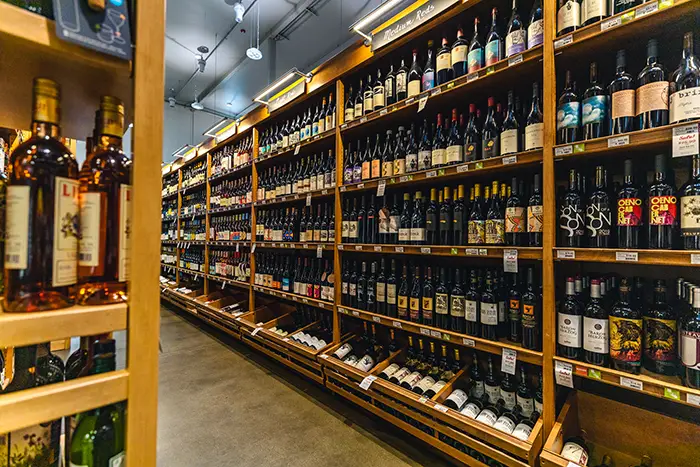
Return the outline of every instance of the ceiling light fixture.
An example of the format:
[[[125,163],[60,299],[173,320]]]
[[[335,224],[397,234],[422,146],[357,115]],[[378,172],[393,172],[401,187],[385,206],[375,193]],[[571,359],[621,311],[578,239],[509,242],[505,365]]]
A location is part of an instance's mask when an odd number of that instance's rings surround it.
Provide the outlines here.
[[[206,130],[202,135],[212,137],[216,137],[218,133],[220,133],[228,127],[235,124],[235,120],[228,118],[222,118],[221,120]]]
[[[365,45],[371,44],[372,40],[372,36],[362,31],[362,29],[389,11],[403,0],[387,0],[378,6],[362,18],[350,26],[349,30],[355,32],[366,39]]]
[[[264,57],[260,49],[260,42],[259,38],[260,26],[259,22],[260,20],[260,8],[258,3],[257,14],[257,28],[255,28],[255,24],[253,24],[253,19],[251,19],[251,29],[252,29],[250,37],[250,47],[247,49],[246,54],[251,60],[260,60]],[[253,47],[253,32],[257,30],[256,36],[257,38],[255,47]]]
[[[241,23],[243,20],[245,12],[245,8],[242,2],[236,2],[233,6],[235,18],[236,23]],[[226,0],[227,5],[228,4],[232,4],[230,0]]]
[[[313,76],[313,73],[303,73],[295,67],[283,75],[278,79],[262,90],[260,94],[253,100],[268,106],[269,102],[262,99],[273,91],[277,89],[287,82],[291,80],[295,76],[299,76],[305,78],[307,83],[310,82]]]
[[[196,150],[195,146],[189,144],[185,144],[171,154],[176,159],[181,157],[185,157],[191,154],[191,151]]]
[[[203,104],[200,103],[196,97],[195,100],[195,101],[191,103],[191,107],[192,109],[200,111],[204,109],[204,108]]]

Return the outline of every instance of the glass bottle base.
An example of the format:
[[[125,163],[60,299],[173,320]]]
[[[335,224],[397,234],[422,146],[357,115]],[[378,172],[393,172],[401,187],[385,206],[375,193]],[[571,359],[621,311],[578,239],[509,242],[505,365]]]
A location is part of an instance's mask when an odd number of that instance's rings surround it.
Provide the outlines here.
[[[126,283],[118,282],[89,282],[79,286],[76,298],[76,303],[80,305],[101,305],[123,303],[127,302],[127,287]]]
[[[29,292],[27,293],[19,291],[14,294],[8,293],[3,302],[3,311],[9,313],[38,312],[56,310],[73,306],[75,302],[69,295],[61,292],[52,290],[53,291]]]

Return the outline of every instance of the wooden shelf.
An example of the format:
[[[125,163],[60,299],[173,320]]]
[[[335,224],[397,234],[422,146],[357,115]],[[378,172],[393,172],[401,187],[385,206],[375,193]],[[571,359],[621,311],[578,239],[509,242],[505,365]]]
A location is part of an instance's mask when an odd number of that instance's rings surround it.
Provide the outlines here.
[[[205,245],[207,242],[204,240],[182,240],[177,242],[177,243],[182,245],[183,249],[193,245]]]
[[[249,163],[242,165],[238,167],[221,173],[216,175],[210,176],[208,180],[210,183],[217,182],[224,179],[228,178],[230,176],[238,174],[251,168],[253,164],[250,161]]]
[[[700,262],[700,251],[694,250],[660,250],[611,248],[607,249],[599,248],[572,248],[556,247],[554,255],[554,259],[558,261],[598,262],[624,264],[636,264],[666,266],[683,266],[696,267]]]
[[[554,360],[570,364],[573,368],[572,375],[602,382],[619,387],[684,404],[700,408],[700,389],[692,389],[681,384],[681,378],[655,374],[644,369],[637,375],[561,357],[555,356]]]
[[[177,214],[176,216],[165,217],[161,217],[161,222],[172,222],[177,221],[178,217]]]
[[[248,210],[252,208],[252,203],[246,203],[246,204],[235,206],[229,206],[210,209],[208,211],[208,215],[222,214],[241,211]]]
[[[200,217],[206,216],[208,212],[205,208],[204,210],[200,210],[194,213],[186,214],[181,214],[179,217],[184,220],[191,219],[191,220]]]
[[[167,194],[161,194],[162,200],[170,199],[171,198],[176,197],[179,193],[179,191],[175,191],[175,192]]]
[[[339,313],[376,323],[433,339],[439,339],[455,345],[472,348],[494,354],[501,355],[504,349],[516,350],[518,360],[537,365],[542,365],[543,354],[539,351],[530,350],[506,341],[493,341],[481,338],[408,321],[397,318],[393,318],[341,305],[336,306]]]
[[[307,193],[288,195],[269,200],[261,200],[254,203],[256,207],[260,206],[273,205],[288,203],[292,203],[298,201],[305,201],[311,194],[311,199],[315,199],[334,196],[335,192],[335,188],[329,188],[327,189],[317,190]]]
[[[207,279],[223,283],[232,285],[246,289],[250,289],[250,285],[248,282],[244,282],[236,280],[209,274],[210,275],[206,275]]]
[[[93,306],[75,306],[61,310],[29,313],[0,313],[0,341],[4,347],[14,346],[14,347],[53,341],[75,336],[89,336],[127,329],[127,304],[116,304],[115,305]]]
[[[207,241],[206,244],[212,246],[234,247],[238,246],[249,247],[251,246],[252,242],[248,241],[228,240],[229,241],[223,240],[217,240],[215,241]]]
[[[180,191],[183,195],[189,192],[197,191],[201,189],[206,187],[207,181],[208,180],[205,180],[189,186],[186,186],[188,187],[183,186]],[[193,161],[188,161],[188,163],[192,162]]]
[[[254,163],[259,163],[294,153],[295,154],[299,154],[301,150],[325,141],[329,140],[335,136],[335,128],[314,136],[309,139],[299,143],[292,147],[282,150],[263,155],[254,160]]]
[[[131,113],[132,91],[131,66],[129,62],[85,48],[58,38],[55,32],[56,26],[54,21],[4,2],[0,2],[0,47],[3,51],[2,61],[9,67],[0,76],[0,101],[3,107],[2,126],[12,128],[28,128],[31,123],[32,99],[32,80],[38,76],[53,79],[61,85],[61,136],[82,140],[91,133],[94,125],[94,111],[99,105],[101,96],[110,95],[121,98]],[[127,116],[128,122],[133,118]]]
[[[503,258],[504,251],[509,250],[518,250],[518,259],[542,259],[542,247],[481,246],[483,247],[458,246],[426,245],[425,246],[407,245],[391,245],[383,244],[379,245],[371,244],[346,244],[338,244],[338,250],[349,252],[354,251],[366,253],[415,255],[429,255],[463,257]]]
[[[161,263],[161,268],[166,268],[179,269],[173,264],[171,264]]]
[[[127,399],[127,392],[129,373],[124,370],[89,376],[3,395],[0,395],[0,433],[4,433],[53,420],[59,419],[64,416],[84,412],[102,406],[121,401]]]
[[[256,248],[273,249],[279,249],[316,250],[320,246],[322,250],[329,251],[335,250],[335,244],[327,242],[326,243],[310,242],[255,242]]]
[[[380,183],[385,183],[389,189],[396,186],[404,187],[429,181],[438,184],[456,179],[482,175],[489,172],[520,169],[524,167],[542,162],[542,150],[534,150],[520,153],[440,168],[410,173],[402,176],[369,180],[361,183],[340,186],[340,192],[350,192],[376,190]]]
[[[179,242],[176,240],[161,240],[161,244],[164,245],[172,245],[176,246]]]
[[[332,310],[334,307],[333,303],[303,296],[288,292],[284,292],[266,287],[254,285],[252,290],[259,292],[297,302],[314,306],[324,309]]]
[[[177,269],[182,273],[186,273],[196,277],[206,278],[208,274],[186,268],[181,267]]]

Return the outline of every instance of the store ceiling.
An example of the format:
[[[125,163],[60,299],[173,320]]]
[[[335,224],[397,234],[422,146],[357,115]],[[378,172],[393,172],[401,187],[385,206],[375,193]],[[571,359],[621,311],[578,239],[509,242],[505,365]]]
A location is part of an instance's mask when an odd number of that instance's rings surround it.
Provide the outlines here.
[[[246,11],[243,23],[235,23],[233,7],[224,0],[169,0],[167,8],[165,100],[174,96],[179,104],[189,105],[197,97],[207,110],[230,116],[238,116],[246,113],[256,106],[251,100],[268,84],[293,67],[307,72],[360,38],[348,31],[349,26],[356,20],[380,4],[383,0],[243,0]],[[257,8],[260,7],[260,48],[264,58],[256,62],[246,57],[246,51],[250,46],[253,21],[257,22]],[[207,63],[203,74],[197,71],[197,48],[203,45],[211,52],[203,54]]]

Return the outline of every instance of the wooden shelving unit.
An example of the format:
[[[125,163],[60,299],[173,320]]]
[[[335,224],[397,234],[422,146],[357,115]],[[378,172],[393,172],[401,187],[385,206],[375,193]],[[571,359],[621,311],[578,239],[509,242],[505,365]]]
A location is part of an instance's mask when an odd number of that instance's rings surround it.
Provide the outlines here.
[[[0,1],[0,47],[3,51],[2,62],[9,66],[8,72],[0,74],[0,100],[4,103],[1,124],[6,127],[25,128],[31,123],[32,79],[39,76],[53,79],[62,86],[62,136],[83,140],[92,131],[95,111],[103,95],[116,96],[124,101],[127,112],[127,123],[133,122],[133,154],[132,176],[133,196],[132,231],[138,232],[138,241],[131,243],[131,256],[136,266],[131,268],[128,304],[101,306],[78,306],[56,311],[18,314],[0,313],[0,346],[23,346],[76,336],[87,336],[124,330],[128,332],[127,369],[0,395],[0,434],[122,401],[127,402],[126,421],[126,464],[147,467],[156,467],[156,443],[159,317],[158,309],[159,297],[158,279],[160,234],[157,220],[160,216],[160,158],[149,156],[162,154],[163,104],[165,6],[162,0],[136,2],[134,37],[138,37],[133,62],[124,61],[63,41],[56,36],[54,21]]]
[[[542,247],[536,247],[488,246],[453,246],[433,245],[417,246],[413,245],[361,244],[337,244],[337,248],[342,251],[356,251],[365,253],[369,253],[407,255],[434,255],[439,256],[464,257],[503,258],[505,251],[517,251],[517,255],[518,259],[525,259],[542,260]]]
[[[654,265],[661,266],[684,266],[693,267],[700,264],[700,251],[690,250],[659,250],[637,249],[638,250],[611,248],[607,249],[595,248],[567,248],[557,247],[555,254],[555,260],[560,261],[598,262],[609,263]]]

